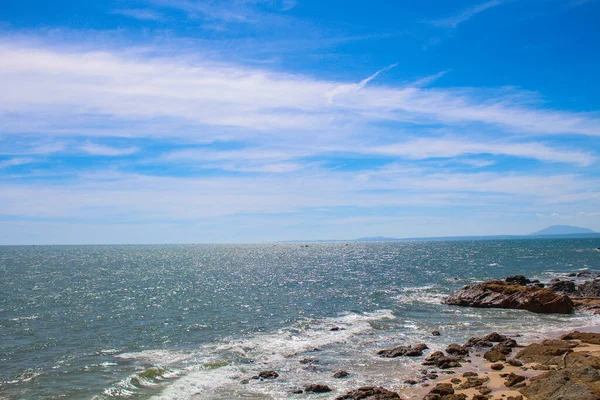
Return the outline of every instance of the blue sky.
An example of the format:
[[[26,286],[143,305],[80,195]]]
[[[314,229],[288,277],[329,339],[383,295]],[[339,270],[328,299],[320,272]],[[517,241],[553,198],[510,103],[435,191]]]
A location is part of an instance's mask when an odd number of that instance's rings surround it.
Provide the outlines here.
[[[0,244],[257,242],[308,239],[350,239],[363,236],[411,237],[529,233],[554,224],[579,225],[600,231],[600,26],[600,0],[385,1],[231,0],[138,0],[76,1],[2,0],[0,10]]]

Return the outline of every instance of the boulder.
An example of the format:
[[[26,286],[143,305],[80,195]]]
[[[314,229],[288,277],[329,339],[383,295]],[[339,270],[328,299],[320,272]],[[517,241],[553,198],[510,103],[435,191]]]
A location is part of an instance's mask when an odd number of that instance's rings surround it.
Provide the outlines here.
[[[511,387],[517,385],[517,384],[526,380],[525,376],[518,375],[514,373],[510,373],[507,377],[504,383],[506,387]]]
[[[381,387],[365,386],[351,391],[343,395],[336,398],[335,400],[402,400],[398,393],[391,391]]]
[[[517,284],[503,281],[492,281],[481,284],[466,286],[444,300],[445,304],[471,307],[490,308],[522,309],[537,313],[554,313],[569,314],[573,312],[573,303],[568,296],[556,294],[548,290],[539,288],[522,286]]]
[[[574,342],[559,340],[545,340],[540,343],[534,343],[527,346],[517,354],[516,358],[527,363],[538,363],[544,365],[558,365],[564,363],[564,355],[573,351],[572,349],[578,345]]]

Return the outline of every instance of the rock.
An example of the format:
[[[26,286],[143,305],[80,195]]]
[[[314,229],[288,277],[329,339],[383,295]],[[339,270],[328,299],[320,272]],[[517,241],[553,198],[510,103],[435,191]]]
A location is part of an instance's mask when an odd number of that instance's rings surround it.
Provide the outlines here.
[[[488,400],[489,398],[488,396],[480,394],[475,394],[472,398],[472,400]]]
[[[451,343],[446,349],[446,352],[451,355],[468,355],[469,353],[468,349],[455,343]]]
[[[596,279],[584,283],[578,286],[577,292],[577,296],[582,297],[600,297],[600,279]]]
[[[455,384],[459,384],[463,381],[459,378],[453,378],[449,381],[452,383]]]
[[[573,281],[567,281],[569,280],[561,281],[560,280],[550,284],[547,289],[555,293],[564,294],[570,295],[575,293],[577,291],[577,287]]]
[[[515,396],[510,396],[505,399],[507,400],[523,400],[523,396],[519,395]]]
[[[404,384],[414,385],[418,383],[416,380],[408,379],[410,380],[406,380],[405,379]]]
[[[319,363],[318,359],[312,358],[305,358],[301,360],[300,359],[299,363],[304,364],[315,364]]]
[[[532,282],[529,279],[522,275],[516,275],[512,276],[506,277],[504,281],[510,283],[514,283],[519,285],[524,286]]]
[[[523,366],[523,364],[520,360],[516,359],[509,359],[507,362],[508,364],[512,366],[519,367]]]
[[[349,392],[344,395],[338,397],[334,400],[402,400],[398,393],[391,391],[381,387],[365,386]]]
[[[478,377],[478,374],[474,372],[464,372],[462,376],[466,378],[471,377]]]
[[[249,384],[250,380],[248,379],[244,379],[240,381],[240,383],[246,385],[244,384]]]
[[[573,367],[554,371],[550,371],[531,379],[529,384],[519,391],[530,400],[597,400],[600,392],[600,375],[598,371],[591,367]]]
[[[340,331],[341,329],[342,328],[335,326],[337,327],[333,327],[329,330],[332,331]]]
[[[504,369],[504,364],[500,363],[495,363],[497,364],[493,364],[489,367],[493,370],[500,370]]]
[[[454,390],[452,384],[448,383],[438,383],[430,392],[430,394],[437,394],[443,396],[454,394]]]
[[[346,377],[350,375],[349,374],[347,371],[341,370],[334,373],[333,378],[337,379],[341,379]]]
[[[497,343],[504,342],[510,339],[506,336],[500,334],[496,332],[492,332],[484,337],[483,340]]]
[[[280,375],[274,371],[270,370],[266,370],[268,371],[263,371],[259,373],[257,377],[253,377],[253,379],[275,379]]]
[[[490,387],[483,386],[479,388],[478,389],[478,390],[481,394],[486,395],[492,393],[492,389],[488,388]]]
[[[422,356],[424,350],[428,349],[428,346],[424,344],[419,344],[412,347],[411,345],[405,346],[399,346],[392,349],[378,351],[378,355],[388,358],[392,358],[402,356],[414,357],[418,356]]]
[[[556,313],[569,314],[573,312],[573,303],[570,298],[564,295],[558,295],[548,290],[532,287],[527,287],[512,283],[501,281],[493,281],[480,284],[466,286],[444,300],[444,304],[463,306],[486,308],[495,308],[522,309],[537,313]]]
[[[440,331],[436,330],[435,330],[431,332],[433,336],[439,336],[441,335]]]
[[[332,390],[329,386],[321,384],[311,384],[307,386],[306,386],[304,390],[305,392],[310,393],[324,393],[331,392]]]
[[[574,342],[559,340],[545,340],[540,343],[534,343],[524,348],[517,354],[516,358],[527,363],[537,363],[545,365],[556,365],[560,363],[564,363],[564,355],[573,351],[572,349],[578,345]]]
[[[446,369],[460,367],[461,365],[459,361],[463,359],[460,357],[445,356],[443,352],[437,351],[430,355],[425,361],[422,365],[434,365],[441,369]]]
[[[301,389],[296,389],[291,392],[293,394],[302,394],[304,391]]]
[[[591,277],[592,275],[590,271],[584,271],[576,273],[576,277]]]
[[[492,363],[496,363],[499,361],[504,361],[506,360],[506,356],[503,352],[498,349],[496,349],[492,348],[492,349],[486,352],[483,357],[488,361]]]
[[[561,337],[562,340],[579,340],[584,343],[595,344],[600,344],[600,333],[591,333],[575,331]]]
[[[466,379],[468,380],[464,382],[457,387],[461,390],[464,390],[481,386],[490,379],[486,376],[482,376],[484,377],[470,377]]]
[[[465,345],[465,347],[492,347],[493,343],[482,338],[474,337],[473,337],[469,339]]]
[[[504,383],[506,387],[511,387],[516,385],[517,384],[526,380],[526,377],[512,373],[510,373]]]

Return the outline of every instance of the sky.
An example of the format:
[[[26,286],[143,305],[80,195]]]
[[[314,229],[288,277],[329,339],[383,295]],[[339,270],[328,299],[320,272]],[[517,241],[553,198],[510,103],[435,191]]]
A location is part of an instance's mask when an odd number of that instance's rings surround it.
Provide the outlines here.
[[[527,234],[552,225],[576,225],[600,231],[600,0],[379,1],[253,0],[1,0],[0,5],[0,244],[198,243],[352,239],[367,236],[415,237],[510,234]]]

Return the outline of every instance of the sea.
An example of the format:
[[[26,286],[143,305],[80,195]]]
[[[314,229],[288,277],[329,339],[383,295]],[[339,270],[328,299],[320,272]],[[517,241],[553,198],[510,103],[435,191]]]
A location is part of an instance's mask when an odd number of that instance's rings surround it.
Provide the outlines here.
[[[525,239],[517,240],[431,241],[364,243],[287,243],[224,245],[0,246],[0,399],[330,399],[362,385],[375,385],[401,391],[409,386],[403,382],[419,375],[421,359],[406,358],[386,359],[377,356],[378,350],[409,344],[426,343],[432,350],[443,349],[451,342],[463,343],[470,337],[495,332],[517,336],[523,343],[553,332],[599,325],[600,317],[588,314],[544,315],[516,310],[462,308],[441,304],[445,296],[465,285],[518,274],[545,281],[583,270],[600,273],[600,239]],[[314,383],[330,385],[334,392],[319,395],[293,394],[295,390]],[[250,379],[265,370],[276,370],[280,378],[269,380]],[[350,373],[346,379],[333,379],[333,374],[341,369]],[[430,334],[438,329],[440,336]]]

